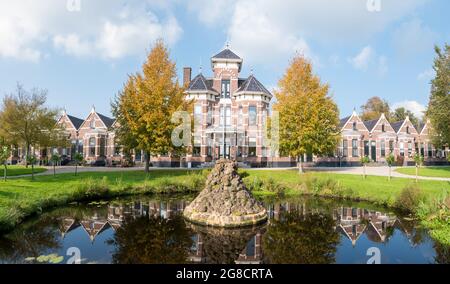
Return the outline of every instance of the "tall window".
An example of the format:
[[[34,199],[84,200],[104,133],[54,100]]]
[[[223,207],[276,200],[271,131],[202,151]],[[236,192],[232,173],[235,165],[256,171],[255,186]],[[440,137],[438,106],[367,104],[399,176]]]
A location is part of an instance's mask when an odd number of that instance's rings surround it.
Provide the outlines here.
[[[90,127],[91,129],[95,129],[95,121],[93,118],[90,122]]]
[[[221,91],[221,97],[224,98],[230,98],[230,80],[222,80],[221,86],[222,84]]]
[[[238,116],[237,120],[238,118],[237,126],[242,126],[243,122],[243,110],[242,106],[239,106]]]
[[[251,125],[253,126],[257,124],[257,110],[256,106],[249,106],[249,125]]]
[[[208,106],[207,120],[207,124],[210,125],[212,124],[212,115],[213,113],[212,106]]]
[[[347,140],[343,140],[343,157],[347,157],[348,155],[348,142]]]
[[[394,151],[394,142],[395,141],[391,140],[389,142],[389,149],[391,155]]]
[[[381,157],[385,157],[386,153],[385,148],[385,141],[383,140],[380,141],[381,153]]]
[[[406,129],[406,133],[409,134],[410,133],[409,126],[407,126]]]
[[[402,142],[401,141],[399,147],[400,145],[400,156],[404,156],[405,155],[404,148],[404,143]]]
[[[220,109],[220,115],[219,122],[220,120],[220,125],[223,126],[225,122],[226,127],[231,125],[231,107],[229,106],[225,107],[221,106]]]
[[[358,157],[358,141],[357,139],[353,139],[352,142],[352,156],[354,157]]]
[[[91,137],[90,139],[89,137],[89,155],[91,156],[95,156],[95,153],[96,141],[95,137]]]
[[[385,124],[382,124],[382,132],[385,132]]]
[[[428,150],[428,157],[433,157],[433,153],[432,148],[433,147],[432,144],[428,144],[428,148],[427,146]]]
[[[200,105],[195,105],[194,110],[194,119],[195,125],[201,125],[202,121],[202,106]]]
[[[352,127],[353,131],[357,131],[357,122],[353,122]]]
[[[364,141],[364,156],[369,156],[369,141]]]
[[[410,142],[408,142],[408,156],[411,156],[412,154],[412,143]]]
[[[251,157],[255,157],[256,155],[256,138],[252,137],[249,138],[249,139],[248,156]]]

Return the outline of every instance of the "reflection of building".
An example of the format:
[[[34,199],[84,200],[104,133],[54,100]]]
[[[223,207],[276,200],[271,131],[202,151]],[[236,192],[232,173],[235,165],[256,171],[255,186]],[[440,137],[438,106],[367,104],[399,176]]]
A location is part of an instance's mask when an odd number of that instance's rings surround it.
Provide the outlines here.
[[[97,236],[110,228],[116,231],[121,227],[126,217],[127,218],[136,218],[144,216],[148,216],[149,218],[158,217],[169,219],[183,211],[187,203],[183,201],[150,201],[146,202],[134,202],[127,204],[110,204],[108,207],[107,214],[103,216],[96,212],[91,216],[78,220],[72,217],[62,218],[60,222],[60,228],[63,238],[72,231],[80,227],[86,232],[92,242],[94,242]]]
[[[251,238],[247,244],[246,247],[239,256],[237,260],[236,259],[236,264],[258,264],[262,263],[262,234],[259,230],[259,232],[255,233],[257,234]]]

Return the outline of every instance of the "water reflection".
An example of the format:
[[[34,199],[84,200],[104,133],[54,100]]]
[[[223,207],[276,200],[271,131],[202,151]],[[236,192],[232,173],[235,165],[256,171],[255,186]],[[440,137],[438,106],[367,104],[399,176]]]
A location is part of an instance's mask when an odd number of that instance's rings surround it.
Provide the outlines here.
[[[74,246],[81,249],[84,262],[129,263],[236,263],[241,264],[256,263],[364,263],[365,251],[368,247],[383,244],[380,248],[384,257],[384,262],[428,263],[432,262],[449,263],[449,248],[436,245],[432,242],[425,231],[416,228],[414,222],[383,211],[366,204],[339,202],[328,200],[305,198],[269,201],[265,202],[269,215],[269,222],[260,226],[242,229],[221,229],[198,226],[185,222],[181,214],[189,202],[183,198],[155,199],[143,198],[138,200],[121,200],[102,205],[78,206],[60,209],[43,214],[40,218],[27,222],[8,235],[0,237],[0,262],[11,263],[25,262],[26,258],[52,253],[64,256],[66,248]]]

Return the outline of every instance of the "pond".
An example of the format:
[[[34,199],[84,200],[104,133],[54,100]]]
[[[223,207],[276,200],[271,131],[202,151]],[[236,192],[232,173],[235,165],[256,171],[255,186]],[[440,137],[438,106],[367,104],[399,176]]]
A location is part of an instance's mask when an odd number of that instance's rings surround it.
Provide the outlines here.
[[[8,234],[0,237],[0,263],[72,263],[75,259],[82,263],[235,263],[239,264],[262,263],[364,263],[379,255],[381,263],[450,263],[450,248],[437,245],[424,230],[419,228],[414,221],[370,204],[308,197],[287,198],[262,201],[269,212],[269,222],[256,227],[237,229],[222,229],[201,227],[186,222],[181,214],[186,205],[192,200],[192,196],[153,197],[137,197],[85,204],[76,204],[46,212],[35,218],[27,221]]]

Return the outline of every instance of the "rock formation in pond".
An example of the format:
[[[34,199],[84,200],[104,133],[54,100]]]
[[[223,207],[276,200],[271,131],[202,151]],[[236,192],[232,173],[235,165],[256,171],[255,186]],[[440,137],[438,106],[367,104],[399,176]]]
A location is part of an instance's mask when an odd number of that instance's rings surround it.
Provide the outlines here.
[[[205,187],[200,193],[184,211],[184,216],[190,221],[199,224],[211,226],[228,227],[238,227],[252,225],[264,222],[267,218],[267,214],[265,209],[252,195],[246,188],[241,178],[237,172],[237,163],[229,160],[222,159],[218,161],[207,179]]]

